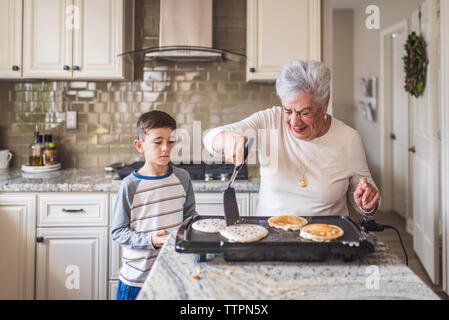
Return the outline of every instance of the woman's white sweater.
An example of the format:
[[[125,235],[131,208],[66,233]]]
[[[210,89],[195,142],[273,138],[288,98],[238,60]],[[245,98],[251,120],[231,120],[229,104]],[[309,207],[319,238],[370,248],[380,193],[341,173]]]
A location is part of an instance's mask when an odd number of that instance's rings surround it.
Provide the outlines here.
[[[375,186],[368,167],[360,135],[353,129],[337,119],[332,118],[330,128],[326,134],[310,141],[304,141],[294,137],[283,121],[283,111],[281,107],[273,107],[268,109],[258,112],[239,122],[216,128],[208,132],[204,139],[205,148],[215,156],[220,156],[212,149],[212,142],[217,135],[224,130],[234,131],[256,139],[256,145],[257,157],[259,161],[261,181],[256,215],[261,216],[293,215],[306,216],[348,215],[348,209],[346,204],[347,198],[357,212],[366,214],[355,203],[353,199],[353,193],[362,177],[366,177],[369,183]],[[308,182],[307,187],[301,187],[298,180],[304,176]]]

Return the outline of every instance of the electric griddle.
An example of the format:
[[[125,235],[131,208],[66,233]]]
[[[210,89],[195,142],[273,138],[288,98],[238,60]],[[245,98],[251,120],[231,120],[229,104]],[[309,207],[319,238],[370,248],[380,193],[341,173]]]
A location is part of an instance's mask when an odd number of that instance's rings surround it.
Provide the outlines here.
[[[223,254],[225,260],[230,261],[322,261],[332,258],[342,259],[346,261],[351,261],[367,254],[374,252],[375,238],[362,230],[356,223],[347,216],[314,216],[304,217],[310,223],[321,223],[337,225],[344,230],[344,234],[341,238],[327,242],[316,242],[304,239],[299,236],[300,231],[285,231],[268,226],[268,217],[261,217],[253,216],[241,217],[241,223],[257,224],[266,228],[269,232],[268,236],[256,242],[244,243],[231,242],[218,233],[213,234],[196,231],[191,227],[193,223],[201,219],[224,218],[223,216],[207,216],[193,215],[184,221],[178,231],[175,246],[175,250],[180,253],[192,253],[196,255],[198,261],[207,261],[207,254]]]

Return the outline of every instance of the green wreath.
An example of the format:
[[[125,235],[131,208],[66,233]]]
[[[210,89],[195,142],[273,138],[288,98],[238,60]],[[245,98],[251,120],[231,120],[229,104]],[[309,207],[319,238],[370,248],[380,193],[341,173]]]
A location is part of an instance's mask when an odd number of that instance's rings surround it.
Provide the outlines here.
[[[426,44],[424,39],[422,36],[418,36],[414,31],[409,36],[405,46],[407,54],[403,57],[405,74],[405,90],[417,98],[423,94],[425,88],[428,60],[426,49]]]

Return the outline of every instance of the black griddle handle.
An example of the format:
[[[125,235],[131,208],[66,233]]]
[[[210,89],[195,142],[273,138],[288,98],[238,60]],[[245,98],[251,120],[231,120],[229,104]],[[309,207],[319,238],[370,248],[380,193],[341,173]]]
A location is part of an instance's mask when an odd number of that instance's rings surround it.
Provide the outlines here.
[[[200,215],[196,213],[197,214],[192,215],[185,219],[180,228],[178,232],[178,235],[181,234],[183,235],[183,240],[185,241],[187,240],[188,230],[190,229],[190,225],[193,220],[195,220],[196,217]]]

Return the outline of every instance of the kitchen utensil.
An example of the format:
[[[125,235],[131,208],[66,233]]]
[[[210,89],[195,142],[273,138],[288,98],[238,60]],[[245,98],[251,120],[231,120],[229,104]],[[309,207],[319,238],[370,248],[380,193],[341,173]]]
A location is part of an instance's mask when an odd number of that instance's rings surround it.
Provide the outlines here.
[[[301,238],[298,231],[285,231],[271,228],[268,223],[269,217],[246,216],[241,218],[247,223],[260,225],[268,229],[269,233],[266,237],[258,241],[249,243],[233,243],[219,234],[206,233],[194,230],[191,225],[201,219],[223,218],[219,216],[205,216],[195,215],[186,219],[178,230],[175,245],[175,251],[182,253],[195,253],[199,261],[205,261],[207,254],[223,254],[226,261],[323,261],[329,259],[342,259],[348,262],[375,251],[375,237],[364,231],[348,216],[304,216],[309,224],[316,223],[322,223],[336,225],[344,230],[344,234],[341,238],[326,242],[315,242]]]
[[[223,197],[224,211],[226,223],[229,226],[240,222],[239,210],[238,207],[234,187],[233,189],[232,185],[240,169],[243,165],[247,159],[248,155],[254,139],[248,139],[245,144],[244,151],[244,155],[243,159],[242,164],[238,166],[234,166],[234,170],[227,188],[223,193]]]
[[[8,150],[0,150],[0,169],[5,169],[8,167],[9,161],[10,161],[12,157],[12,153]]]

